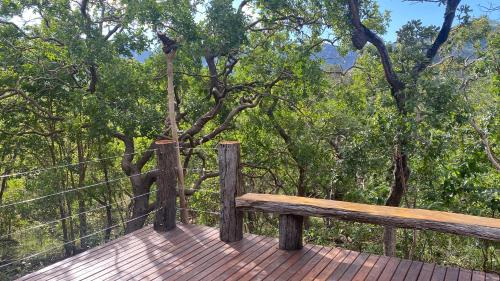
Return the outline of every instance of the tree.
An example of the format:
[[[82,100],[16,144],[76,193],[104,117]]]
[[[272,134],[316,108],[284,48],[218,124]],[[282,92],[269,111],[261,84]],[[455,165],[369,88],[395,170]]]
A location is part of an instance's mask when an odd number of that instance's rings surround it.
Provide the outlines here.
[[[387,46],[383,43],[382,39],[362,23],[361,6],[359,1],[355,0],[348,1],[349,11],[349,16],[352,28],[352,43],[356,49],[362,49],[368,41],[377,48],[384,70],[385,77],[390,87],[391,93],[394,99],[395,105],[401,117],[401,124],[396,136],[393,155],[393,183],[391,187],[391,192],[386,202],[387,206],[400,206],[404,193],[408,188],[408,182],[410,175],[410,171],[407,146],[409,141],[408,134],[405,130],[408,114],[416,109],[409,104],[410,99],[418,93],[411,93],[412,87],[408,87],[407,84],[414,85],[418,82],[419,76],[431,63],[434,58],[437,54],[439,49],[447,40],[450,32],[457,8],[460,2],[459,0],[450,0],[446,1],[446,7],[442,26],[432,43],[428,40],[432,35],[432,30],[422,29],[418,23],[412,23],[401,30],[399,36],[398,41],[404,46],[410,47],[411,40],[421,40],[421,46],[426,48],[416,54],[423,52],[426,54],[419,57],[411,69],[399,74],[394,69]],[[395,256],[395,233],[394,229],[386,226],[384,234],[384,253],[389,256]],[[420,38],[413,38],[405,36],[407,31],[412,29],[420,34]]]

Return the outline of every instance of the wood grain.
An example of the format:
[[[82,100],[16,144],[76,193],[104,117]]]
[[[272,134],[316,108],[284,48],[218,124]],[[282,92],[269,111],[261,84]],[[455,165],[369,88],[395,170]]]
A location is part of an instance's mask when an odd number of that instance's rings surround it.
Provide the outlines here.
[[[279,248],[283,250],[297,250],[303,247],[302,239],[303,227],[303,217],[294,215],[280,215],[279,220]]]
[[[174,229],[176,226],[175,218],[176,219],[177,173],[176,169],[177,163],[177,153],[176,149],[177,143],[172,141],[161,140],[156,142],[157,150],[157,161],[158,175],[156,181],[157,187],[157,206],[158,210],[155,217],[154,224],[154,229],[160,231],[168,231]]]
[[[148,227],[96,248],[67,259],[27,276],[21,280],[38,280],[168,280],[178,281],[187,280],[192,281],[211,280],[323,280],[327,279],[345,281],[395,280],[422,281],[439,280],[498,281],[500,277],[496,274],[439,266],[432,264],[374,255],[343,249],[310,245],[306,244],[301,250],[291,251],[278,250],[278,239],[253,235],[245,235],[241,241],[227,243],[220,240],[217,228],[194,225],[178,224],[176,229],[165,233],[154,231],[152,227]]]
[[[302,276],[309,271],[322,256],[324,254],[330,249],[319,246],[314,246],[295,264],[292,266],[287,268],[276,280],[301,280]]]
[[[404,228],[423,229],[428,229],[443,232],[476,237],[489,240],[500,241],[500,219],[488,218],[445,212],[419,209],[411,209],[395,207],[372,205],[330,200],[292,196],[249,193],[236,198],[236,206],[241,209],[257,210],[282,214],[290,214],[304,216],[334,217],[342,220],[385,225]]]
[[[240,150],[240,144],[237,142],[221,142],[218,147],[219,178],[220,180],[221,206],[220,237],[221,241],[230,242],[240,241],[243,237],[243,214],[241,210],[237,210],[235,204],[235,198],[243,194],[243,178],[241,173]]]

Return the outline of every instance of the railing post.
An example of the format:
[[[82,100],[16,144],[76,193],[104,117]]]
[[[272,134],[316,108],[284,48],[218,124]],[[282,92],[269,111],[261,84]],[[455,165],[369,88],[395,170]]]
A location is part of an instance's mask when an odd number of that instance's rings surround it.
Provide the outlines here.
[[[280,214],[279,221],[279,249],[286,250],[297,250],[303,247],[302,239],[303,225],[303,221],[304,217],[302,216],[287,214]]]
[[[226,141],[220,143],[218,147],[219,176],[220,180],[221,206],[220,229],[220,240],[227,242],[232,242],[241,240],[243,237],[243,212],[236,209],[235,198],[243,194],[240,155],[240,143],[233,141]]]
[[[154,229],[160,231],[168,231],[176,228],[176,200],[177,192],[176,188],[177,184],[177,178],[176,167],[177,163],[176,152],[176,142],[169,140],[160,140],[156,142],[157,150],[157,170],[158,175],[156,180],[157,188],[157,206],[158,210],[154,221]]]

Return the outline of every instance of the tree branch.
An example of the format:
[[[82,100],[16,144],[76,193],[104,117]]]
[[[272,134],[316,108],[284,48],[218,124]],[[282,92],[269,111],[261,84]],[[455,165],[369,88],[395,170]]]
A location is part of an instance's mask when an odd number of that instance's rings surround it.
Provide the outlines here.
[[[399,78],[395,72],[392,65],[387,49],[381,38],[372,31],[366,27],[361,23],[359,12],[359,2],[356,0],[349,0],[350,19],[352,24],[354,27],[352,38],[353,45],[359,50],[363,48],[367,41],[373,44],[378,50],[383,67],[385,76],[392,89],[393,93],[397,93],[402,90],[405,86],[403,82]]]
[[[494,154],[492,150],[486,134],[483,130],[481,130],[475,121],[473,117],[472,119],[471,117],[470,122],[471,125],[479,136],[484,147],[485,152],[488,158],[491,163],[496,169],[498,171],[500,171],[500,163],[498,159]]]
[[[242,98],[240,101],[240,105],[232,110],[221,125],[208,134],[202,137],[197,143],[202,144],[212,139],[219,134],[225,130],[227,130],[229,125],[235,117],[237,115],[242,111],[249,108],[253,108],[257,106],[260,102],[262,98],[261,94],[255,100],[254,102],[250,103],[245,103]]]
[[[413,70],[414,74],[417,74],[421,72],[429,65],[430,65],[433,59],[436,55],[440,47],[447,41],[456,12],[456,10],[461,0],[447,0],[446,8],[444,16],[444,20],[441,28],[435,40],[429,49],[427,50],[425,59],[421,62],[416,65]]]
[[[122,158],[121,165],[122,169],[128,177],[129,176],[130,176],[135,168],[133,164],[134,152],[135,151],[133,138],[128,137],[124,134],[117,132],[116,132],[112,135],[116,138],[120,140],[124,143],[125,147],[125,152]]]

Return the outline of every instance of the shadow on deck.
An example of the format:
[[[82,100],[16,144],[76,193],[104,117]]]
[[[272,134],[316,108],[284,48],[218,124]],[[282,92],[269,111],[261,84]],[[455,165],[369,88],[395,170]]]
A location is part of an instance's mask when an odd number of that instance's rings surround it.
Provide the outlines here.
[[[248,234],[241,241],[230,243],[220,242],[218,229],[196,225],[181,225],[174,231],[159,234],[149,226],[101,246],[64,260],[18,279],[21,280],[200,280],[340,280],[467,280],[471,281],[500,280],[498,275],[401,259],[355,252],[343,249],[309,245],[300,250],[292,251],[278,250],[278,239]]]

